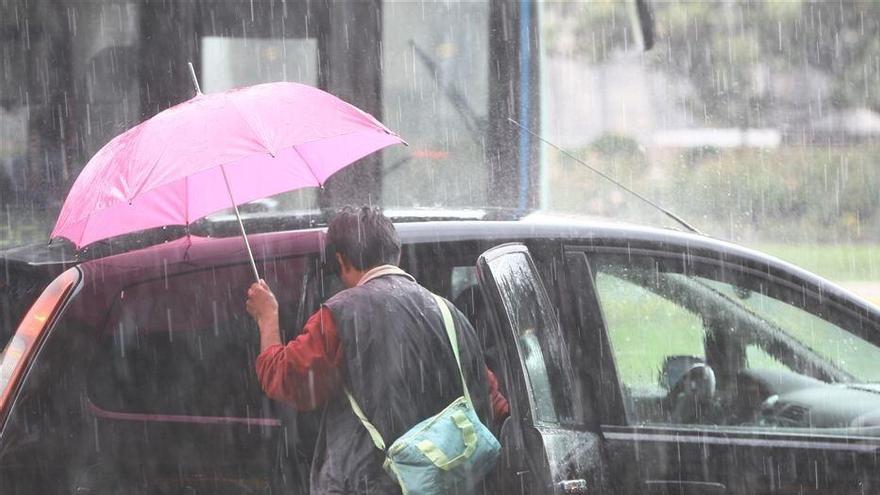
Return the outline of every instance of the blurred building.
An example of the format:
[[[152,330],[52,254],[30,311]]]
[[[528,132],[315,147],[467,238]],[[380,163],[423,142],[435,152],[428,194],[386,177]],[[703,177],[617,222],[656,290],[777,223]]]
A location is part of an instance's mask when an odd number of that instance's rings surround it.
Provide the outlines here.
[[[259,82],[286,80],[316,85],[364,109],[398,131],[411,143],[411,149],[385,152],[339,174],[316,198],[322,206],[351,202],[380,202],[397,206],[444,204],[454,206],[515,206],[534,200],[528,163],[535,147],[528,136],[511,128],[507,116],[538,126],[538,49],[531,4],[512,0],[484,2],[397,2],[386,0],[341,1],[227,0],[117,0],[62,2],[55,0],[0,0],[0,207],[25,209],[54,215],[74,178],[91,156],[112,137],[145,118],[191,97],[194,93],[187,63],[192,62],[207,93]]]

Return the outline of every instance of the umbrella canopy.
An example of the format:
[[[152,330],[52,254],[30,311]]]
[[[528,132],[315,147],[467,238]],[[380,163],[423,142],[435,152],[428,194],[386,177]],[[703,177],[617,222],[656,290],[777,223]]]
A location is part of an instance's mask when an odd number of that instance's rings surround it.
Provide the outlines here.
[[[111,140],[87,164],[75,182],[64,204],[51,236],[66,238],[79,247],[114,236],[166,225],[185,225],[214,212],[263,197],[305,187],[320,186],[334,173],[360,158],[389,145],[404,141],[367,113],[323,91],[301,84],[282,82],[258,85],[217,94],[199,95],[188,101],[166,110]]]

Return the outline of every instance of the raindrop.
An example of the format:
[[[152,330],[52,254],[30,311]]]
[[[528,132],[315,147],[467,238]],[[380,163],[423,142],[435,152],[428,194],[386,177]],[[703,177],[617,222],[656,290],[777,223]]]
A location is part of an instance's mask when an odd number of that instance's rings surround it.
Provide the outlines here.
[[[172,317],[171,308],[169,307],[170,308],[166,308],[166,315],[168,334],[169,342],[173,342],[173,332]]]
[[[219,335],[219,322],[217,310],[217,301],[212,299],[212,309],[213,325],[214,335],[217,336]]]

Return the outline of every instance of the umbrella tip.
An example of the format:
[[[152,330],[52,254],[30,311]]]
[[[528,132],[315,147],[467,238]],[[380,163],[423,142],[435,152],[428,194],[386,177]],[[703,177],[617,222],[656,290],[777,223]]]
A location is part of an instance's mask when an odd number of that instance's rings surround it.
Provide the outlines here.
[[[192,62],[188,62],[188,66],[190,71],[190,73],[197,95],[201,95],[203,94],[200,87],[194,67]]]

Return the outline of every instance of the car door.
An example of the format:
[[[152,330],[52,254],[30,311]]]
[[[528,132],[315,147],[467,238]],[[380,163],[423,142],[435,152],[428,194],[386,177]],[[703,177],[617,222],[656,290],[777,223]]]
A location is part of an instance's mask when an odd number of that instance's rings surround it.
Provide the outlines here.
[[[571,364],[560,324],[528,248],[521,244],[506,244],[486,251],[478,259],[478,273],[499,347],[501,380],[506,387],[512,413],[501,429],[502,457],[502,480],[501,493],[584,493],[602,491],[605,487],[605,479],[601,440],[597,432],[588,430],[575,367]]]
[[[566,249],[566,267],[584,324],[602,329],[608,348],[603,394],[613,403],[603,411],[602,426],[615,479],[628,480],[628,493],[866,493],[878,490],[876,461],[880,440],[876,426],[880,411],[880,398],[873,383],[880,378],[880,341],[876,313],[785,268],[719,253],[605,247],[599,249],[574,246]]]
[[[271,403],[263,394],[254,371],[254,361],[259,352],[259,334],[245,311],[242,295],[252,282],[249,265],[197,267],[161,278],[123,279],[122,283],[108,281],[108,295],[102,297],[92,283],[108,271],[101,263],[82,265],[84,285],[48,334],[24,380],[0,439],[0,483],[3,493],[199,493],[222,494],[307,493],[310,452],[306,453],[299,415],[286,405]],[[303,256],[268,261],[260,272],[276,291],[283,318],[298,311],[310,259]]]

